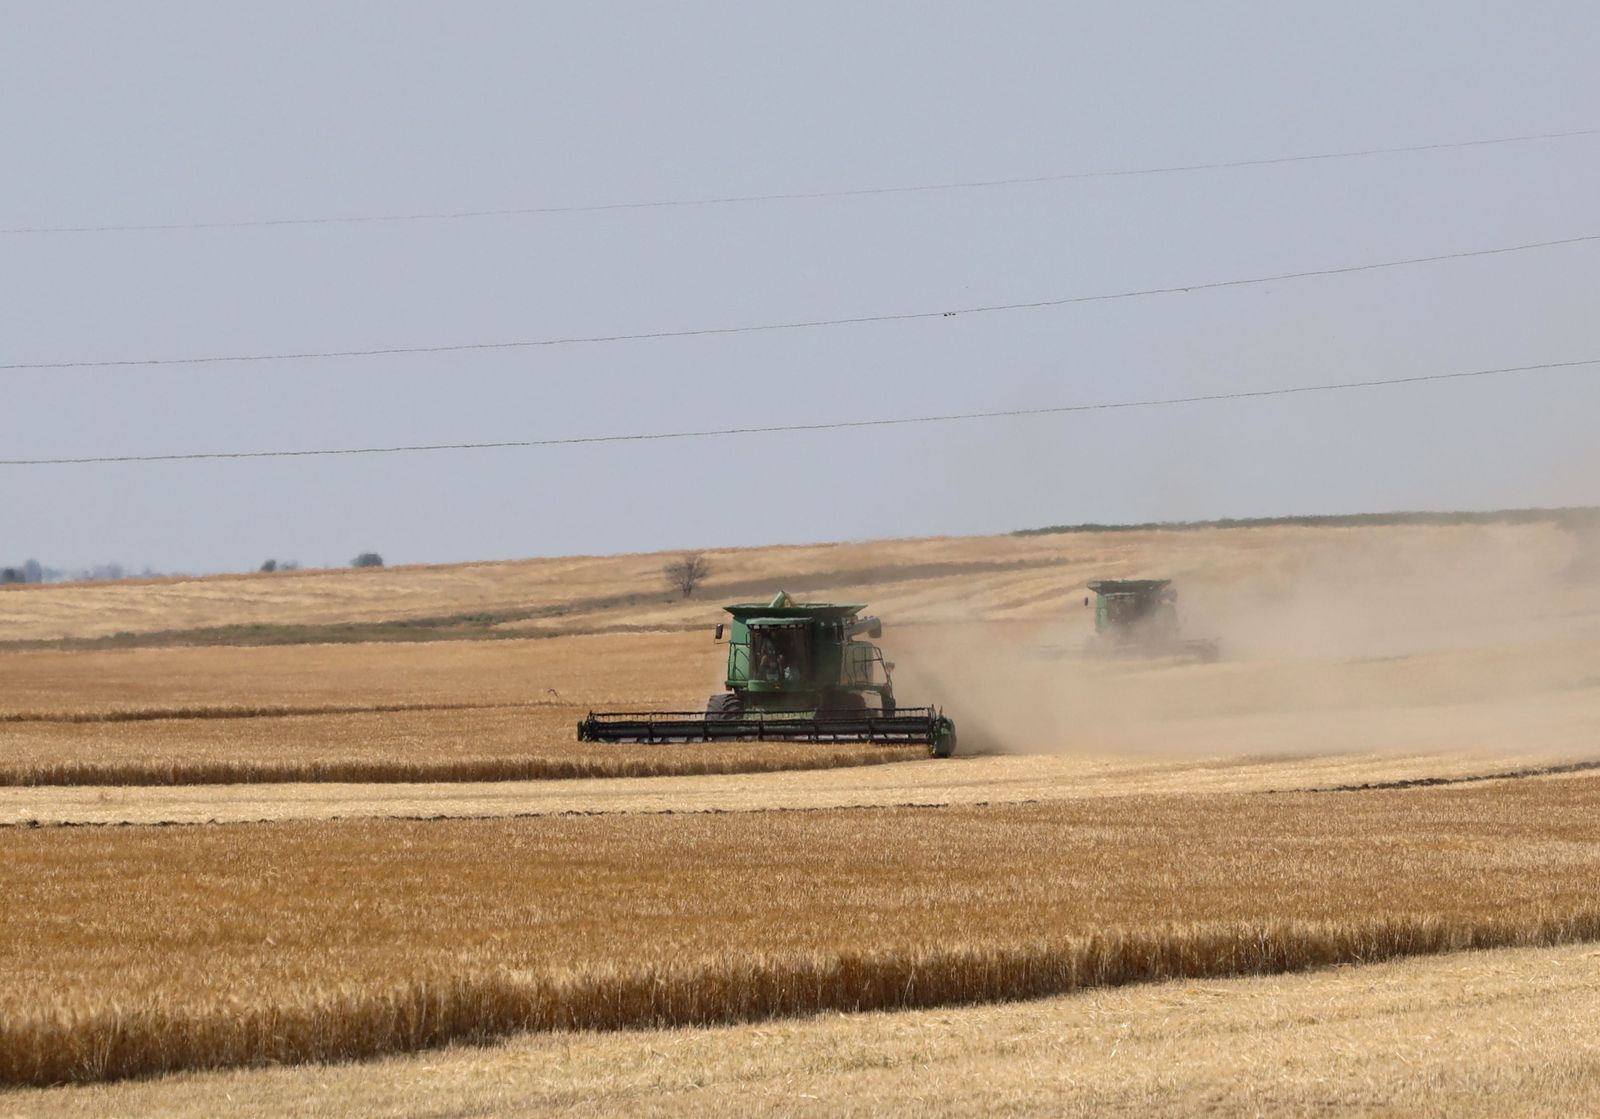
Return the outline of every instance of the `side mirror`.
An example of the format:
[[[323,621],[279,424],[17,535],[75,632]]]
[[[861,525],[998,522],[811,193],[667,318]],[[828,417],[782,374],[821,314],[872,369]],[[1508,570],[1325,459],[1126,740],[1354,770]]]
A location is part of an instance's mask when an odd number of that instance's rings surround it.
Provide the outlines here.
[[[717,623],[715,627],[714,638],[715,641],[721,641],[724,634],[724,623]]]
[[[895,662],[885,661],[884,664],[886,671],[892,672],[895,668]]]

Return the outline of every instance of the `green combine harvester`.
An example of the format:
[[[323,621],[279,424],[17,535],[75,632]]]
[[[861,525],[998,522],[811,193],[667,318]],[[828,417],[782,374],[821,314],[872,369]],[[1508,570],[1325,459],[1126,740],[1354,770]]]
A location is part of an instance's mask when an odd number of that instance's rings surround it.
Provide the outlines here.
[[[1090,639],[1085,651],[1094,656],[1131,657],[1189,656],[1207,662],[1216,661],[1220,654],[1219,642],[1212,638],[1184,638],[1181,633],[1181,625],[1176,606],[1177,592],[1166,579],[1102,580],[1089,583],[1087,588],[1095,594],[1095,635]]]
[[[893,692],[891,668],[876,645],[859,637],[881,637],[881,623],[877,617],[860,615],[861,604],[796,603],[785,591],[768,602],[725,606],[731,616],[725,691],[711,696],[703,712],[637,712],[591,713],[578,724],[578,739],[589,742],[694,742],[739,740],[924,744],[933,757],[950,757],[956,746],[955,723],[933,707],[898,707]],[[719,622],[715,630],[718,641],[730,627]]]

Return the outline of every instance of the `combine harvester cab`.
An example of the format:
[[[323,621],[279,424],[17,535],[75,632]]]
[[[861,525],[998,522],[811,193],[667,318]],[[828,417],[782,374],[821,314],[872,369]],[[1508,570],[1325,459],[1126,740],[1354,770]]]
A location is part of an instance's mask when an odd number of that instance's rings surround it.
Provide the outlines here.
[[[1186,638],[1181,635],[1181,625],[1176,606],[1177,593],[1167,578],[1141,580],[1102,580],[1089,583],[1087,588],[1095,594],[1095,635],[1089,639],[1086,650],[1090,655],[1112,657],[1137,657],[1188,656],[1207,662],[1216,661],[1220,655],[1219,642],[1213,638]]]
[[[876,617],[860,615],[861,604],[795,603],[785,591],[768,602],[735,604],[724,607],[733,620],[716,626],[718,640],[728,633],[726,691],[710,696],[704,712],[636,712],[592,713],[578,725],[579,740],[601,742],[691,742],[733,740],[925,744],[933,757],[949,757],[957,744],[954,723],[935,707],[898,707],[893,693],[892,668],[876,645],[859,637],[879,638],[882,624]]]

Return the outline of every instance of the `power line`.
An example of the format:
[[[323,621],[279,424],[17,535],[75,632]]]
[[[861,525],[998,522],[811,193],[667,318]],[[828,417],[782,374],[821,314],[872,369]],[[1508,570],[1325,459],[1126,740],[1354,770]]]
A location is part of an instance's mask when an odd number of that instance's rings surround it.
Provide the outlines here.
[[[0,371],[199,365],[235,362],[268,362],[519,349],[742,334],[943,318],[1008,311],[1032,310],[1098,302],[1230,288],[1308,278],[1334,276],[1463,259],[1485,257],[1600,241],[1598,234],[1369,263],[1231,279],[1022,302],[969,306],[950,309],[864,315],[744,325],[493,342],[378,347],[361,349],[198,356],[193,357],[0,363]]]
[[[1352,390],[1558,370],[1600,365],[1600,358],[1594,358],[1438,374],[1150,399],[922,416],[681,431],[565,437],[531,440],[404,445],[329,449],[188,453],[0,460],[0,466],[42,466],[235,459],[295,458],[569,446],[632,442],[644,442],[917,425],[1155,407]]]
[[[1600,129],[1588,129],[1403,146],[1381,147],[1275,157],[1118,169],[1106,169],[1036,176],[824,191],[736,195],[592,204],[359,215],[163,223],[62,226],[28,226],[0,228],[0,234],[24,235],[201,230],[454,220],[760,203],[955,191],[1125,177],[1148,176],[1268,166],[1570,139],[1595,135]]]

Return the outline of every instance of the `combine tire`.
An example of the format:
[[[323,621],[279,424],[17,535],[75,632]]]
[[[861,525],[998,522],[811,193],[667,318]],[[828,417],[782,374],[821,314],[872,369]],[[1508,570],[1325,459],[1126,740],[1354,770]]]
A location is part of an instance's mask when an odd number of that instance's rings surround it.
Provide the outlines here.
[[[706,709],[707,719],[731,721],[741,718],[743,713],[741,696],[734,692],[717,693],[709,697]]]
[[[940,718],[939,724],[929,748],[930,757],[943,759],[951,757],[957,747],[957,737],[954,723],[948,719]]]

